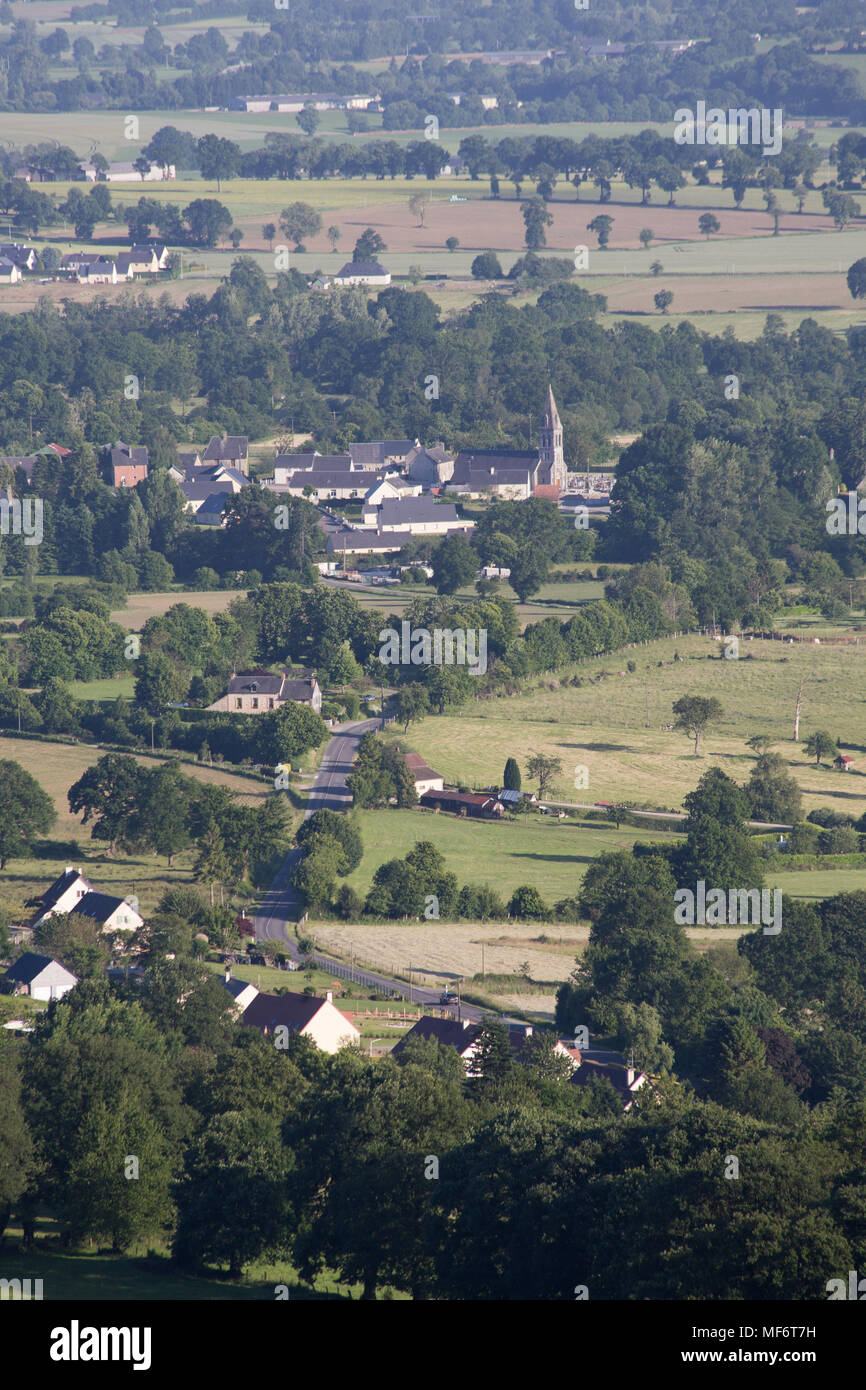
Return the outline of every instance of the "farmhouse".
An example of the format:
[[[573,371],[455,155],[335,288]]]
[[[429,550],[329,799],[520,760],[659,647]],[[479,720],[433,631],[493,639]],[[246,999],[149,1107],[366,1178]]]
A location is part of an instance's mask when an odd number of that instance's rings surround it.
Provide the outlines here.
[[[624,1113],[630,1109],[635,1095],[648,1080],[646,1074],[636,1070],[633,1065],[616,1059],[615,1055],[606,1053],[596,1055],[585,1052],[577,1054],[580,1062],[571,1079],[572,1084],[587,1086],[597,1079],[608,1080],[622,1100]]]
[[[61,998],[77,984],[78,978],[57,961],[47,956],[27,951],[5,973],[2,983],[4,994],[27,995],[33,999],[48,1001]]]
[[[418,446],[412,450],[406,461],[406,466],[408,477],[421,483],[426,486],[434,487],[450,481],[453,475],[455,463],[455,456],[447,451],[441,442],[428,447]]]
[[[361,500],[380,480],[379,472],[342,468],[329,472],[316,469],[298,471],[288,474],[283,474],[268,486],[270,490],[294,496],[308,495],[315,502],[334,500]]]
[[[219,515],[221,519],[226,497],[240,490],[229,478],[219,479],[205,478],[201,480],[184,481],[179,484],[184,498],[184,510],[194,515],[197,520],[205,520],[200,515],[206,507],[210,510],[214,503],[214,499],[218,499]]]
[[[436,812],[445,811],[459,816],[479,818],[489,818],[501,816],[504,808],[496,797],[483,793],[465,793],[448,789],[426,793],[419,797],[419,804]]]
[[[453,531],[467,531],[473,529],[474,522],[459,519],[454,504],[440,504],[430,497],[401,498],[385,499],[379,506],[365,503],[362,515],[362,523],[365,528],[376,529],[380,534],[407,531],[413,536],[430,535],[443,535]]]
[[[838,770],[847,772],[853,764],[854,760],[852,755],[840,754],[834,760],[833,766]]]
[[[289,701],[305,705],[320,713],[322,704],[321,691],[314,674],[302,679],[292,679],[286,673],[274,674],[264,670],[238,674],[232,673],[227,693],[206,708],[234,713],[260,714],[277,709]]]
[[[0,256],[12,261],[21,271],[31,271],[35,268],[37,261],[37,255],[34,249],[17,243],[0,244]]]
[[[12,260],[6,256],[0,254],[0,283],[16,283],[23,278],[22,272],[19,266]]]
[[[359,261],[346,263],[334,278],[334,283],[342,287],[359,285],[364,286],[387,286],[391,284],[391,275],[378,261]]]
[[[466,1065],[468,1074],[473,1075],[472,1064],[476,1055],[478,1042],[482,1032],[482,1025],[465,1020],[422,1016],[414,1026],[396,1043],[390,1055],[399,1056],[411,1038],[433,1039],[441,1046],[453,1046]],[[509,1042],[515,1059],[519,1059],[533,1033],[533,1026],[524,1024],[508,1024]],[[581,1053],[558,1038],[554,1046],[554,1053],[559,1056],[568,1057],[575,1069],[579,1067]]]
[[[361,1038],[360,1032],[351,1019],[334,1006],[332,993],[328,991],[324,998],[292,993],[277,996],[260,993],[244,1011],[240,1019],[243,1026],[257,1028],[276,1043],[281,1039],[277,1029],[285,1029],[284,1038],[295,1032],[312,1040],[320,1050],[333,1054],[348,1045],[357,1045]]]
[[[413,779],[416,791],[419,797],[431,791],[442,791],[444,787],[444,778],[428,765],[418,753],[407,753],[402,756]]]

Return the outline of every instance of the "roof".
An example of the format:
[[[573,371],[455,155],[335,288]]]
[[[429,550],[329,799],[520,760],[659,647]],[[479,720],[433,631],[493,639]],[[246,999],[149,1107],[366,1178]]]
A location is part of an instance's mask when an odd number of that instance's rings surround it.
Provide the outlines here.
[[[352,456],[348,453],[332,455],[323,455],[315,451],[307,451],[302,453],[277,455],[274,461],[274,467],[290,469],[294,471],[323,471],[327,472],[352,471]]]
[[[451,503],[441,504],[428,497],[386,498],[379,508],[379,526],[435,521],[441,523],[451,522],[456,524],[459,520],[455,505]]]
[[[423,793],[420,799],[421,803],[438,804],[455,804],[482,808],[496,803],[496,798],[484,793],[472,793],[447,790]]]
[[[285,680],[284,674],[278,674],[253,672],[233,675],[229,681],[228,694],[241,694],[250,693],[276,695],[280,693]]]
[[[247,989],[256,987],[251,985],[251,982],[233,978],[223,981],[224,986],[234,998],[237,998]]]
[[[407,753],[403,755],[408,769],[412,773],[416,780],[425,779],[430,776],[439,778],[441,774],[437,773],[418,753]]]
[[[417,538],[409,531],[394,531],[381,534],[348,529],[330,534],[325,548],[328,554],[341,554],[345,545],[345,549],[360,553],[367,551],[387,553],[401,549]]]
[[[534,473],[539,465],[539,455],[537,451],[515,450],[460,450],[456,456],[454,470],[449,484],[475,482],[481,483],[481,475],[486,474],[491,483],[497,483],[526,481],[526,475]]]
[[[103,923],[121,906],[125,905],[125,899],[91,890],[78,901],[71,911],[86,916]]]
[[[80,878],[82,882],[87,884],[88,891],[91,891],[91,886],[79,873],[78,869],[72,866],[67,866],[63,873],[50,885],[41,899],[42,910],[46,910],[56,904],[67,889]]]
[[[315,489],[330,487],[341,488],[349,487],[357,491],[366,491],[383,480],[377,472],[357,470],[326,471],[308,469],[298,471],[290,475],[282,486],[301,488],[309,486]]]
[[[523,797],[520,791],[509,789],[502,789],[499,793],[499,801],[505,804],[518,804],[522,801]]]
[[[390,1056],[399,1056],[410,1038],[434,1038],[440,1045],[453,1047],[462,1055],[476,1042],[482,1031],[480,1025],[451,1019],[422,1016],[414,1026],[397,1042],[391,1052]]]
[[[32,983],[47,967],[53,964],[64,970],[63,966],[51,957],[32,952],[26,952],[6,971],[5,980],[26,984]],[[71,972],[65,971],[74,980],[78,980]]]
[[[232,458],[246,457],[248,453],[248,436],[231,436],[225,435],[221,436],[212,436],[205,450],[201,455],[202,459],[211,461]]]
[[[353,443],[351,447],[351,455],[355,462],[363,465],[382,464],[390,457],[405,457],[417,444],[417,440],[401,439],[393,439],[360,443]]]
[[[260,993],[245,1010],[241,1020],[244,1025],[270,1030],[277,1026],[285,1026],[291,1031],[301,1031],[313,1020],[327,1000],[321,997],[290,993],[278,996]],[[351,1022],[347,1017],[346,1021],[351,1027]]]
[[[205,500],[215,495],[221,495],[233,493],[232,482],[228,479],[212,479],[207,481],[197,482],[189,482],[185,481],[179,484],[180,490],[188,501]]]
[[[345,264],[337,274],[336,279],[347,278],[354,276],[385,276],[390,273],[377,261],[350,261]]]
[[[149,456],[147,446],[128,446],[119,440],[109,451],[110,465],[114,468],[132,465],[147,467]]]

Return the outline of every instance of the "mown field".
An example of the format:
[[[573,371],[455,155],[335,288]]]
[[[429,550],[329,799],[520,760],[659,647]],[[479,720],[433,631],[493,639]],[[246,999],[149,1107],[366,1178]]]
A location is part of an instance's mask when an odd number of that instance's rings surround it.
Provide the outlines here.
[[[695,636],[658,642],[573,667],[585,684],[578,690],[555,679],[541,682],[526,695],[476,700],[451,717],[432,717],[412,726],[402,742],[420,752],[449,781],[488,786],[500,778],[507,756],[514,755],[523,768],[535,751],[560,758],[563,770],[548,795],[568,801],[625,800],[641,806],[678,809],[705,769],[716,764],[741,783],[746,781],[756,756],[744,745],[749,737],[764,732],[779,740],[774,749],[784,757],[803,792],[805,811],[824,804],[858,816],[866,810],[866,748],[847,775],[808,761],[801,745],[810,732],[824,728],[853,751],[862,745],[866,648],[766,642],[741,643],[741,660],[719,660],[719,645],[707,637]],[[684,694],[715,696],[723,706],[723,718],[705,734],[697,759],[688,735],[662,727],[673,723],[672,704]],[[794,708],[800,679],[804,679],[799,744],[792,743]],[[575,790],[575,767],[588,768],[588,788]],[[392,727],[388,735],[400,742],[402,732]],[[633,674],[626,670],[627,659],[637,662]]]

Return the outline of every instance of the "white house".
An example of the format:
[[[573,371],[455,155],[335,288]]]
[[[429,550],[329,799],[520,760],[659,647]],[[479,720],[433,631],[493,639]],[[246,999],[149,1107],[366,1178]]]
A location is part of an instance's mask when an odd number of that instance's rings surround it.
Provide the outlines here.
[[[377,261],[353,261],[345,264],[334,278],[334,284],[343,287],[355,285],[385,287],[391,285],[391,274]]]
[[[324,998],[292,993],[277,996],[260,993],[245,1010],[241,1019],[242,1025],[257,1028],[277,1045],[282,1035],[286,1039],[292,1032],[310,1038],[320,1050],[333,1054],[345,1046],[360,1044],[361,1034],[350,1018],[334,1006],[332,993],[328,991]],[[281,1036],[280,1029],[286,1030]]]
[[[91,890],[84,895],[72,909],[73,913],[82,915],[95,921],[100,924],[103,932],[122,931],[134,931],[143,925],[144,920],[132,903],[125,899]]]
[[[246,673],[232,673],[227,692],[206,708],[213,710],[243,714],[261,714],[278,709],[289,701],[310,706],[317,713],[321,713],[322,701],[321,690],[314,675],[299,679],[290,678],[286,672],[275,674],[265,671],[254,671]]]
[[[77,984],[77,977],[58,962],[47,956],[27,951],[7,971],[3,979],[3,992],[16,995],[25,994],[36,1000],[48,1001],[61,998]]]
[[[40,901],[40,909],[32,924],[36,927],[55,913],[70,913],[84,896],[94,890],[92,885],[74,866],[67,866],[64,871],[45,892]]]
[[[22,272],[18,265],[6,256],[0,256],[0,283],[7,283],[11,284],[16,283],[23,278]]]
[[[427,764],[419,754],[413,753],[405,753],[403,757],[414,783],[417,795],[420,796],[431,791],[444,790],[444,777]]]

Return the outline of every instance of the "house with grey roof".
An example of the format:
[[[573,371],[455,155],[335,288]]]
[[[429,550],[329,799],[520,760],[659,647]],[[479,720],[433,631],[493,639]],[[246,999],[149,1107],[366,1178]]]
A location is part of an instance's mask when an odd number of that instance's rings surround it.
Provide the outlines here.
[[[327,991],[323,998],[288,992],[282,995],[259,994],[244,1011],[240,1021],[243,1026],[257,1028],[276,1046],[294,1034],[309,1038],[322,1051],[333,1054],[343,1047],[360,1044],[361,1035],[353,1020],[334,1006],[332,991]]]
[[[232,673],[226,693],[206,708],[211,710],[242,714],[262,714],[278,709],[288,702],[306,705],[320,714],[322,703],[321,691],[314,673],[304,678],[293,678],[284,672],[276,674],[263,670],[241,673]]]
[[[128,446],[120,440],[115,445],[104,448],[102,461],[106,472],[108,482],[114,487],[133,487],[148,477],[149,452],[146,446]]]
[[[35,952],[26,952],[8,969],[0,982],[4,994],[26,995],[34,999],[45,1001],[60,999],[77,984],[78,978],[61,964],[50,957]]]
[[[24,277],[21,269],[13,260],[6,256],[0,254],[0,282],[12,284],[18,282]]]
[[[362,514],[362,525],[366,528],[372,528],[383,534],[400,531],[409,531],[411,535],[443,535],[453,531],[468,531],[474,528],[474,522],[459,518],[454,503],[440,503],[428,496],[387,498],[377,506],[365,504]]]
[[[133,903],[125,899],[96,891],[90,891],[82,896],[70,911],[100,924],[103,932],[120,931],[133,931],[143,925],[144,920]]]
[[[334,278],[334,284],[342,287],[359,286],[385,287],[391,284],[391,274],[377,261],[350,261],[345,264]]]
[[[203,463],[222,463],[247,477],[249,473],[248,446],[248,436],[229,436],[225,433],[221,436],[212,436],[201,457]]]

